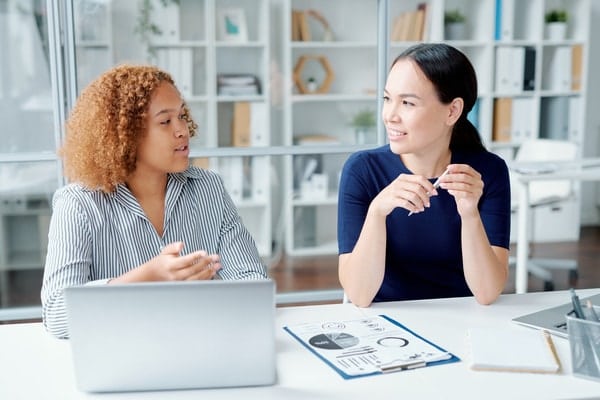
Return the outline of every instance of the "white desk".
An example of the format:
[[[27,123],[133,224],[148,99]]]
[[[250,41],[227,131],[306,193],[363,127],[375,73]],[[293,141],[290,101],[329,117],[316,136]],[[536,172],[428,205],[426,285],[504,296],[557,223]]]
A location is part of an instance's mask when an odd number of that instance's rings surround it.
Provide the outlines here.
[[[515,168],[519,164],[512,164],[512,169],[519,185],[519,193],[517,243],[517,250],[515,274],[516,278],[516,293],[525,293],[527,290],[527,283],[528,279],[527,268],[530,226],[529,225],[531,208],[528,206],[529,202],[529,184],[534,181],[553,180],[590,181],[600,181],[600,158],[591,158],[589,159],[583,159],[576,162],[557,162],[558,169],[554,172],[534,173],[521,173]],[[541,165],[547,165],[551,163],[545,162]],[[534,165],[534,163],[527,163],[527,165]]]
[[[467,328],[474,326],[485,326],[501,328],[529,329],[510,322],[513,317],[570,301],[566,291],[503,295],[491,306],[479,306],[473,298],[444,299],[406,302],[378,303],[367,309],[359,309],[351,304],[343,304],[282,308],[277,309],[276,331],[278,383],[269,387],[134,393],[90,394],[76,391],[69,342],[55,339],[46,333],[40,324],[0,325],[0,399],[76,399],[83,398],[128,399],[272,399],[416,399],[564,399],[600,397],[600,383],[571,376],[569,345],[566,339],[558,338],[554,339],[564,372],[560,374],[542,374],[474,371],[469,369],[469,348],[466,340]],[[361,316],[386,314],[461,358],[460,362],[382,375],[345,380],[281,328],[285,325],[311,321],[355,319]],[[600,293],[599,289],[578,290],[580,297]]]

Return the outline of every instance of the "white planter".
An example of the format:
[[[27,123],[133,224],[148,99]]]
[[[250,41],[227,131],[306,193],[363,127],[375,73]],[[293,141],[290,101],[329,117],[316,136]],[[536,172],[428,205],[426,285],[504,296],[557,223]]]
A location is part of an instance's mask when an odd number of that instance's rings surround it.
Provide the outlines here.
[[[546,38],[550,40],[563,40],[566,38],[567,24],[564,22],[553,22],[549,23],[546,23]]]
[[[464,40],[466,37],[466,25],[463,21],[458,23],[449,23],[445,24],[444,29],[444,36],[445,40]]]
[[[364,144],[368,144],[375,143],[376,139],[375,134],[376,132],[375,128],[357,127],[355,129],[355,143],[360,145]]]

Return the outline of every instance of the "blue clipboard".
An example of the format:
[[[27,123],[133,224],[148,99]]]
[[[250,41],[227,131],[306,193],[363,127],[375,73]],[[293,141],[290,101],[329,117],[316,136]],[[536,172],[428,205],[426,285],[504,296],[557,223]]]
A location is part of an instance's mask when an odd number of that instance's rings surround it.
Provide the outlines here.
[[[461,361],[458,357],[418,334],[386,315],[381,315],[374,317],[365,317],[350,321],[324,322],[312,324],[302,324],[295,326],[286,326],[282,328],[345,379],[350,379],[418,368],[451,363]],[[414,358],[395,359],[388,363],[378,363],[378,354],[385,356],[392,351],[388,346],[394,341],[393,346],[401,347],[408,344],[407,338],[418,341],[420,346],[424,346],[435,350],[436,354],[421,356],[414,355]],[[365,345],[361,344],[361,339],[353,335],[342,332],[334,333],[335,337],[329,336],[328,331],[335,331],[336,324],[340,327],[348,324],[370,324],[374,326],[374,332],[369,334],[367,342],[372,341],[376,344]],[[406,334],[389,337],[385,331],[377,333],[377,322],[382,320],[388,322]],[[315,328],[313,332],[307,334],[307,330],[311,330]],[[329,352],[330,356],[325,356]],[[323,330],[319,330],[323,326]],[[360,327],[366,329],[370,328]]]

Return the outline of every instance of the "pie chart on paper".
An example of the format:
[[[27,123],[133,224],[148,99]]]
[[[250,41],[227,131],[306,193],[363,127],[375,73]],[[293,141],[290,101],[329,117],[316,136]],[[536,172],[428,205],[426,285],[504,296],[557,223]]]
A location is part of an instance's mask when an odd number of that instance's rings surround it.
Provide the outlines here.
[[[346,333],[326,333],[316,335],[309,339],[309,343],[313,346],[318,348],[332,350],[336,350],[348,348],[354,346],[359,343],[359,339],[356,337]]]

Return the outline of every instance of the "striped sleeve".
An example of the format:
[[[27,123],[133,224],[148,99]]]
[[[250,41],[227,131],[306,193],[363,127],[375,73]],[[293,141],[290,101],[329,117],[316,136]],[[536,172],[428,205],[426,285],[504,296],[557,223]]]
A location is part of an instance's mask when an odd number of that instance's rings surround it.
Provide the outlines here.
[[[67,316],[63,290],[66,287],[84,284],[89,281],[92,252],[91,238],[89,230],[89,222],[79,203],[72,198],[64,191],[60,191],[55,194],[53,202],[53,210],[49,230],[48,251],[47,251],[41,295],[43,321],[46,328],[52,335],[65,338],[68,334],[67,327]]]
[[[243,223],[241,218],[232,200],[224,188],[219,177],[219,182],[222,188],[223,204],[223,217],[220,229],[220,240],[218,252],[221,258],[221,263],[223,267],[219,272],[219,276],[224,279],[267,279],[266,269],[261,259],[253,239],[251,235]]]

